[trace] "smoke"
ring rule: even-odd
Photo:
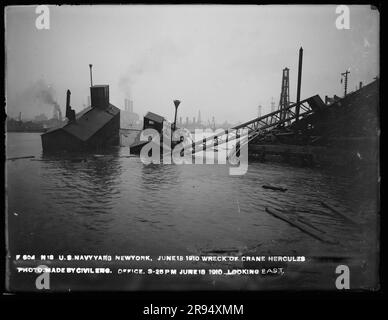
[[[36,81],[24,90],[20,92],[15,96],[7,100],[7,110],[10,106],[14,113],[22,112],[24,120],[25,118],[33,119],[37,115],[44,113],[49,119],[53,115],[53,106],[56,113],[59,114],[60,108],[56,98],[56,92],[53,86],[49,85],[42,79]]]
[[[131,64],[127,68],[124,74],[119,78],[119,89],[128,97],[132,97],[132,93],[133,88],[142,77],[159,72],[163,69],[167,69],[171,65],[176,63],[185,53],[182,48],[179,47],[169,39],[161,39],[161,40],[143,51],[141,55],[133,59]]]
[[[144,56],[137,60],[132,64],[128,66],[125,74],[120,77],[119,82],[119,88],[127,97],[131,97],[132,93],[132,89],[135,84],[143,74],[156,71],[158,67],[150,56]]]
[[[119,80],[119,86],[120,90],[124,93],[126,97],[131,97],[132,93],[132,86],[134,85],[135,81],[133,77],[133,75],[130,70],[129,72],[128,70],[128,75],[123,75]],[[129,76],[130,73],[132,76]]]
[[[55,111],[60,112],[61,112],[61,110],[59,104],[56,102],[54,102],[54,105],[53,103]]]
[[[63,120],[62,114],[59,104],[56,102],[53,103],[54,107],[54,110],[53,117],[61,121]]]
[[[36,81],[33,85],[26,90],[25,94],[32,97],[36,102],[40,102],[44,104],[50,105],[54,105],[57,104],[55,97],[56,94],[54,88],[51,86],[46,84],[44,80],[40,79],[41,80]]]

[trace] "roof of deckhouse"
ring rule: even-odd
[[[120,112],[120,109],[110,104],[107,108],[103,109],[95,107],[89,107],[83,110],[77,114],[75,122],[70,122],[63,126],[58,128],[54,128],[46,132],[45,134],[51,133],[58,130],[63,130],[83,141],[86,141],[92,136],[106,124],[116,115]]]
[[[153,121],[161,123],[165,120],[165,118],[161,116],[151,112],[148,112],[145,116],[145,118],[147,118]]]

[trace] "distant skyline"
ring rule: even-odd
[[[23,117],[30,118],[42,113],[51,116],[53,108],[48,101],[42,102],[42,96],[34,92],[43,86],[47,86],[65,114],[66,89],[71,89],[71,105],[78,113],[87,102],[90,84],[89,63],[93,64],[93,84],[110,84],[110,102],[124,111],[124,98],[131,98],[134,102],[134,111],[142,117],[148,110],[160,114],[172,121],[174,113],[173,99],[182,100],[177,116],[183,119],[197,117],[200,109],[203,122],[214,117],[218,123],[247,121],[257,116],[258,106],[262,106],[261,114],[270,112],[271,98],[278,104],[281,84],[282,68],[290,67],[290,100],[295,102],[297,79],[298,51],[302,45],[304,51],[302,86],[302,99],[319,93],[323,100],[325,95],[343,95],[343,86],[340,82],[341,72],[350,69],[348,91],[353,91],[361,81],[366,84],[379,74],[379,12],[368,6],[350,6],[350,30],[338,30],[334,24],[337,17],[335,5],[248,5],[182,5],[178,6],[114,5],[84,6],[50,6],[50,30],[38,30],[35,26],[35,6],[8,6],[5,13],[7,113],[14,118],[22,111]]]

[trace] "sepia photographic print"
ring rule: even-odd
[[[5,72],[5,177],[6,289],[9,293],[31,292],[244,291],[375,291],[380,289],[380,167],[379,163],[380,125],[380,12],[372,5],[42,5],[11,5],[4,8]],[[218,312],[238,315],[242,310],[235,306]],[[210,309],[192,309],[192,313],[210,313]],[[160,311],[149,308],[144,314],[156,314]]]

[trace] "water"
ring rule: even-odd
[[[364,261],[376,252],[377,200],[370,195],[370,188],[366,188],[354,175],[349,176],[315,168],[303,168],[277,163],[249,163],[248,172],[242,176],[230,176],[227,165],[145,165],[136,157],[128,157],[128,148],[118,148],[106,154],[50,158],[42,157],[40,134],[28,133],[7,133],[7,158],[34,155],[34,159],[7,160],[7,182],[8,222],[10,253],[61,254],[133,254],[157,256],[162,255],[198,254],[207,250],[233,249],[252,254],[297,254],[312,257],[347,257]],[[266,212],[265,207],[283,209],[289,216],[300,217],[338,243],[333,245],[318,240]],[[321,202],[326,203],[342,212],[357,224],[353,225],[323,206]],[[282,192],[261,188],[265,183],[287,188],[287,192]]]

